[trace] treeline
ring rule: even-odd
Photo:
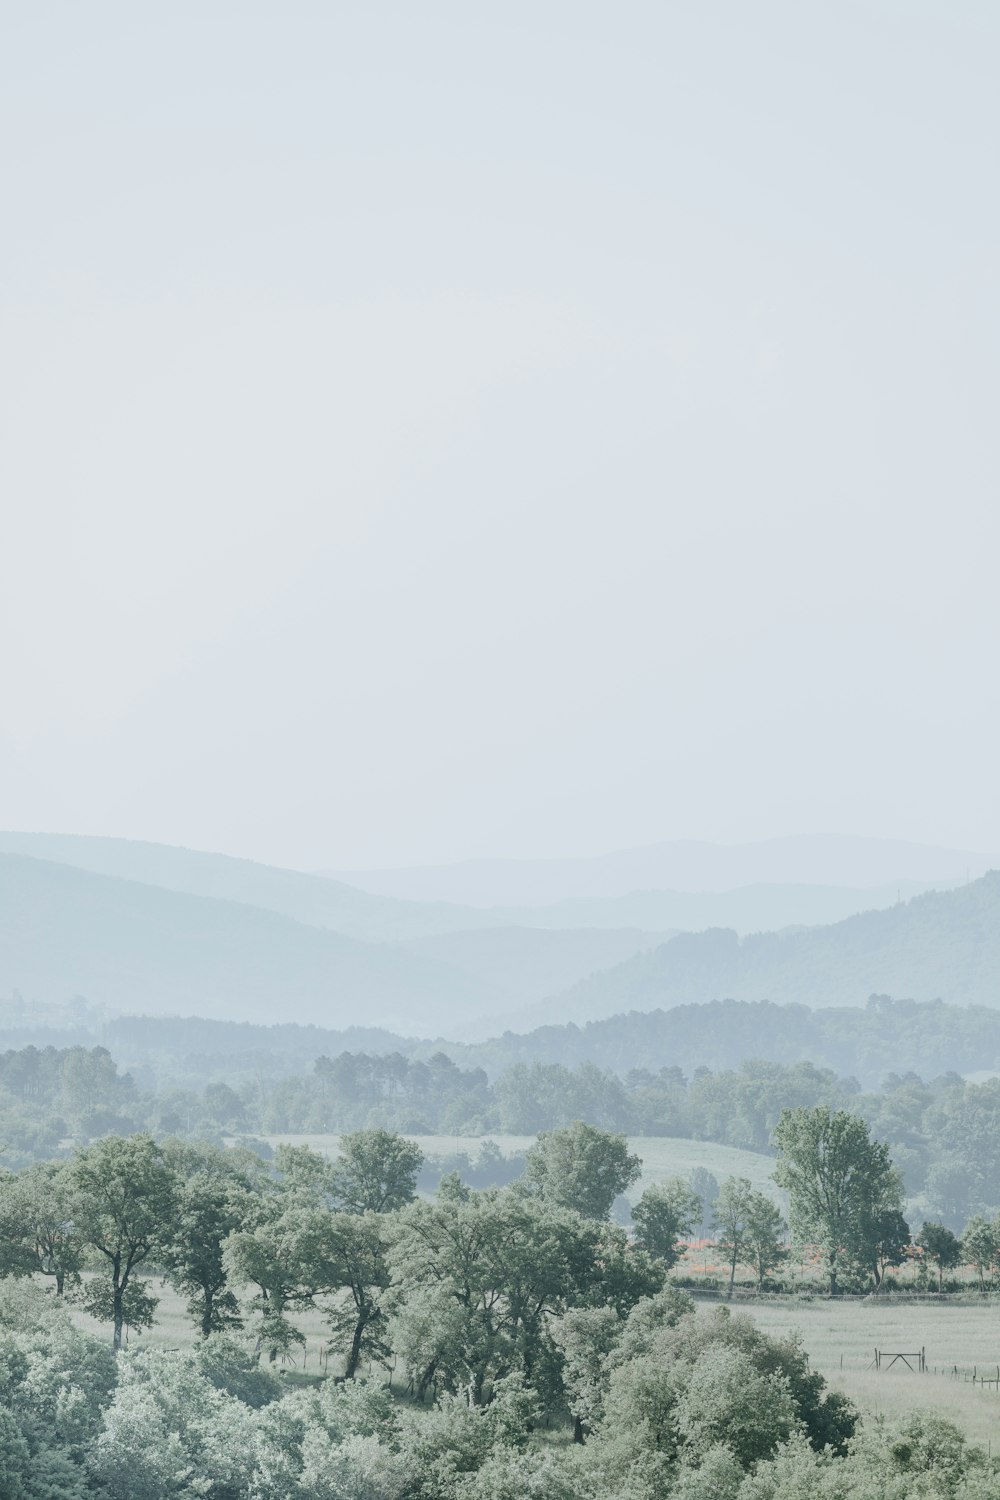
[[[516,1062],[557,1062],[572,1066],[589,1061],[623,1075],[637,1067],[679,1066],[689,1075],[701,1067],[734,1068],[751,1056],[789,1064],[805,1061],[857,1079],[864,1089],[878,1089],[886,1073],[925,1072],[930,1058],[938,1071],[968,1072],[1000,1068],[1000,1008],[949,1005],[940,1000],[923,1002],[872,994],[864,1007],[811,1007],[804,1004],[719,1000],[664,1009],[636,1010],[580,1025],[545,1026],[525,1034],[507,1033],[488,1042],[462,1047],[450,1044],[445,1049],[457,1062],[484,1066],[493,1077]]]
[[[913,1215],[938,1219],[956,1230],[976,1213],[994,1214],[1000,1206],[1000,1079],[974,1085],[951,1073],[926,1082],[915,1075],[888,1074],[880,1092],[861,1091],[857,1081],[807,1063],[748,1062],[732,1070],[698,1070],[689,1079],[677,1068],[633,1068],[623,1077],[592,1065],[514,1064],[491,1082],[483,1069],[460,1067],[442,1052],[421,1060],[396,1054],[345,1053],[316,1060],[311,1073],[153,1092],[140,1088],[102,1048],[28,1048],[0,1055],[0,1131],[9,1167],[64,1155],[74,1143],[145,1128],[158,1137],[208,1138],[337,1133],[376,1126],[414,1135],[533,1134],[583,1119],[603,1128],[639,1135],[686,1137],[767,1153],[782,1110],[824,1104],[860,1115],[887,1144],[900,1170]]]
[[[623,1076],[634,1068],[678,1067],[689,1076],[700,1068],[733,1069],[750,1057],[763,1057],[789,1065],[803,1061],[857,1080],[865,1090],[879,1089],[886,1073],[926,1073],[929,1058],[938,1072],[1000,1071],[1000,1008],[954,1006],[941,1001],[918,1002],[873,995],[865,1007],[812,1008],[806,1005],[723,1000],[613,1016],[583,1025],[544,1026],[524,1034],[510,1033],[477,1045],[407,1038],[374,1028],[337,1030],[290,1024],[264,1025],[197,1018],[124,1016],[105,1021],[79,1002],[87,1022],[71,1030],[39,1027],[0,1031],[9,1049],[103,1045],[145,1090],[200,1088],[212,1081],[236,1083],[308,1072],[319,1057],[361,1052],[373,1055],[393,1053],[425,1060],[440,1050],[464,1068],[484,1068],[492,1080],[516,1063],[559,1063],[571,1068],[589,1062]]]

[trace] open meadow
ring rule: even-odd
[[[730,1305],[753,1319],[766,1333],[782,1336],[797,1331],[815,1369],[868,1413],[896,1417],[913,1408],[933,1411],[956,1423],[972,1442],[1000,1450],[1000,1391],[995,1387],[983,1389],[960,1378],[976,1368],[979,1374],[995,1372],[1000,1356],[1000,1302],[857,1300],[768,1298]],[[153,1328],[128,1338],[128,1348],[191,1348],[197,1341],[196,1327],[184,1309],[184,1300],[170,1286],[154,1281],[151,1290],[161,1298]],[[321,1312],[314,1309],[292,1318],[306,1337],[306,1345],[278,1367],[292,1380],[322,1374],[329,1331]],[[914,1373],[901,1363],[877,1373],[871,1367],[875,1347],[892,1352],[927,1350],[928,1374]],[[74,1307],[73,1321],[99,1337],[110,1337],[110,1330]],[[698,1316],[708,1317],[722,1301],[698,1298]],[[339,1373],[343,1362],[330,1356],[329,1373]],[[402,1370],[396,1372],[396,1387],[402,1391]],[[960,1374],[957,1380],[950,1371],[957,1364]]]
[[[687,1177],[692,1170],[700,1167],[710,1172],[720,1181],[730,1175],[747,1177],[756,1189],[768,1192],[778,1200],[782,1198],[771,1179],[774,1163],[772,1157],[719,1144],[682,1138],[650,1136],[630,1136],[629,1147],[642,1159],[643,1169],[639,1183],[629,1191],[629,1197],[634,1201],[646,1188],[671,1176]],[[523,1155],[535,1142],[536,1136],[499,1134],[477,1137],[442,1135],[407,1135],[427,1156],[450,1157],[462,1152],[474,1160],[486,1139],[494,1142],[505,1157]],[[331,1157],[338,1155],[340,1134],[289,1134],[266,1135],[264,1139],[273,1147],[283,1143],[308,1147]]]
[[[765,1332],[779,1336],[799,1332],[813,1368],[867,1412],[894,1417],[911,1408],[930,1410],[956,1423],[972,1441],[1000,1451],[1000,1388],[974,1386],[962,1377],[973,1373],[995,1375],[1000,1361],[1000,1302],[993,1299],[973,1302],[876,1299],[830,1299],[763,1298],[741,1306]],[[891,1353],[926,1350],[928,1374],[914,1373],[901,1361],[876,1373],[872,1366],[875,1347]],[[713,1303],[698,1301],[706,1311]],[[960,1378],[950,1373],[957,1364]]]

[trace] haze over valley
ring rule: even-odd
[[[618,891],[638,871],[662,870],[684,880],[683,850],[666,847],[613,858],[600,895],[580,896],[580,885],[595,878],[576,861],[549,865],[528,890],[556,898],[523,906],[485,906],[373,893],[331,877],[280,869],[214,854],[120,840],[0,833],[0,994],[17,992],[28,1005],[63,1006],[75,994],[99,1008],[118,1013],[193,1015],[235,1020],[289,1020],[337,1028],[361,1021],[405,1035],[467,1040],[551,1022],[598,1020],[618,1013],[727,999],[859,1006],[873,993],[965,1004],[1000,1005],[1000,876],[988,874],[955,885],[954,870],[988,863],[982,856],[861,840],[798,840],[732,849],[695,847],[685,890]],[[759,877],[797,872],[819,876],[880,874],[883,885],[771,884]],[[737,889],[697,890],[713,871],[718,885],[738,871],[756,882]],[[638,914],[673,918],[657,928],[612,920]],[[926,879],[934,867],[944,872],[938,888]],[[521,867],[503,869],[508,886]],[[454,872],[440,884],[457,892]]]

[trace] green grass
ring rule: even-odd
[[[994,1371],[1000,1357],[1000,1303],[894,1303],[880,1299],[841,1302],[777,1299],[754,1302],[749,1310],[755,1322],[766,1332],[780,1336],[798,1330],[813,1368],[867,1412],[896,1417],[913,1408],[932,1410],[956,1423],[971,1440],[985,1446],[1000,1440],[1000,1390],[983,1390],[949,1376],[952,1367]],[[926,1349],[929,1374],[912,1373],[901,1363],[877,1373],[870,1369],[876,1347],[893,1352]]]
[[[1000,1443],[1000,1392],[975,1388],[948,1373],[956,1363],[962,1370],[994,1368],[1000,1359],[1000,1303],[893,1303],[886,1300],[834,1301],[776,1298],[755,1302],[745,1310],[765,1332],[779,1336],[798,1331],[813,1367],[834,1387],[842,1390],[867,1413],[898,1417],[910,1409],[930,1410],[955,1422],[970,1440],[983,1445]],[[171,1288],[154,1281],[151,1290],[161,1298],[154,1327],[129,1339],[129,1348],[191,1348],[197,1341],[197,1330],[184,1309],[184,1300]],[[320,1373],[320,1353],[330,1334],[321,1313],[314,1310],[292,1317],[307,1338],[304,1351],[296,1351],[294,1360],[279,1367],[291,1381]],[[929,1373],[921,1376],[900,1365],[877,1374],[870,1369],[875,1346],[890,1351],[926,1349]],[[74,1323],[110,1342],[110,1326],[97,1323],[77,1308],[71,1308]],[[697,1316],[710,1316],[714,1302],[698,1301]],[[330,1371],[342,1368],[331,1358]]]
[[[680,1138],[634,1136],[629,1138],[630,1149],[639,1155],[643,1164],[642,1176],[629,1195],[634,1199],[649,1186],[676,1175],[686,1178],[695,1167],[704,1167],[720,1181],[731,1175],[747,1177],[760,1190],[776,1193],[771,1177],[774,1165],[772,1157],[713,1143]],[[521,1155],[535,1143],[536,1136],[496,1134],[488,1137],[468,1137],[452,1135],[414,1135],[406,1137],[415,1143],[429,1156],[448,1156],[463,1152],[474,1158],[483,1141],[489,1139],[495,1142],[505,1156]],[[340,1137],[336,1134],[277,1134],[264,1137],[273,1147],[283,1143],[306,1146],[329,1156],[338,1154]]]
[[[154,1325],[141,1333],[129,1332],[126,1341],[127,1347],[132,1350],[151,1348],[176,1350],[193,1348],[199,1341],[200,1336],[194,1321],[186,1311],[186,1300],[168,1284],[162,1284],[157,1276],[149,1275],[149,1292],[160,1299]],[[302,1350],[295,1350],[294,1358],[280,1365],[289,1376],[296,1373],[317,1374],[320,1368],[319,1354],[331,1337],[328,1325],[320,1312],[315,1309],[291,1314],[291,1320],[305,1336],[304,1359]],[[112,1334],[111,1323],[98,1322],[73,1303],[68,1303],[67,1308],[75,1325],[110,1344]],[[340,1371],[341,1365],[331,1356],[329,1366],[331,1373]],[[84,1279],[89,1279],[90,1273],[84,1273]]]

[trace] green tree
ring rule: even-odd
[[[373,1213],[357,1214],[341,1212],[330,1215],[328,1252],[337,1268],[340,1288],[349,1292],[349,1300],[336,1302],[326,1314],[335,1338],[345,1338],[347,1345],[345,1376],[353,1379],[363,1355],[380,1359],[389,1355],[383,1334],[385,1321],[381,1297],[389,1282],[384,1216]]]
[[[562,1379],[567,1402],[574,1425],[574,1442],[584,1442],[585,1431],[601,1420],[607,1384],[607,1359],[621,1337],[623,1324],[615,1309],[607,1306],[592,1308],[569,1308],[556,1324],[554,1338],[563,1358]]]
[[[754,1194],[751,1182],[746,1178],[730,1176],[723,1183],[713,1211],[713,1228],[718,1238],[719,1247],[726,1252],[729,1265],[729,1280],[728,1295],[732,1296],[737,1265],[744,1260],[748,1237],[749,1218]]]
[[[756,1274],[758,1289],[762,1287],[767,1275],[787,1259],[788,1251],[783,1241],[789,1227],[776,1204],[764,1193],[754,1192],[748,1217],[746,1241],[749,1261]]]
[[[260,1184],[252,1170],[248,1172],[243,1155],[208,1147],[184,1147],[183,1153],[189,1173],[179,1182],[176,1211],[163,1255],[171,1283],[189,1298],[187,1310],[196,1321],[203,1338],[239,1325],[241,1321],[236,1297],[229,1285],[223,1250],[228,1237],[260,1216]]]
[[[557,1206],[572,1209],[585,1218],[600,1220],[608,1218],[614,1200],[637,1181],[641,1170],[641,1158],[629,1152],[627,1138],[578,1121],[568,1127],[542,1133],[527,1154],[525,1179],[547,1201]]]
[[[167,1242],[176,1211],[178,1182],[156,1143],[146,1134],[127,1137],[108,1137],[78,1152],[71,1164],[68,1177],[74,1227],[83,1241],[95,1251],[104,1273],[88,1289],[86,1304],[99,1317],[106,1317],[113,1324],[113,1347],[120,1350],[125,1322],[141,1327],[152,1321],[153,1300],[135,1278],[136,1269]]]
[[[972,1218],[966,1225],[961,1238],[962,1253],[965,1262],[976,1270],[981,1292],[987,1289],[987,1276],[991,1277],[1000,1251],[1000,1227],[997,1220],[990,1221],[981,1215]]]
[[[223,1269],[234,1284],[256,1287],[252,1305],[261,1318],[260,1339],[271,1363],[305,1339],[289,1318],[291,1312],[313,1306],[318,1295],[335,1291],[341,1283],[341,1274],[331,1236],[332,1213],[325,1209],[312,1207],[297,1200],[294,1195],[280,1195],[267,1205],[266,1213],[256,1224],[233,1231],[223,1245]]]
[[[332,1191],[341,1208],[350,1213],[361,1214],[368,1212],[386,1213],[403,1207],[414,1199],[417,1178],[424,1159],[421,1149],[397,1133],[379,1129],[358,1131],[341,1136],[339,1156],[332,1170]]]
[[[661,1259],[669,1269],[677,1263],[681,1254],[679,1241],[690,1237],[701,1218],[702,1204],[696,1193],[680,1177],[672,1177],[661,1183],[652,1185],[642,1195],[632,1211],[637,1244],[648,1253]]]
[[[575,1213],[514,1191],[492,1189],[472,1194],[467,1200],[449,1198],[432,1203],[415,1202],[400,1214],[393,1231],[389,1262],[400,1303],[393,1315],[389,1341],[405,1361],[420,1392],[439,1384],[452,1391],[463,1389],[472,1405],[482,1405],[492,1381],[515,1372],[534,1384],[550,1352],[549,1322],[570,1304],[583,1302],[590,1287],[601,1281],[593,1227]]]
[[[747,1469],[770,1456],[796,1430],[798,1413],[788,1380],[778,1372],[760,1369],[748,1351],[721,1343],[707,1349],[689,1373],[676,1405],[676,1422],[681,1445],[696,1457],[702,1457],[718,1445],[727,1448],[742,1468]]]
[[[943,1277],[945,1269],[951,1269],[960,1264],[962,1253],[961,1242],[950,1229],[939,1223],[925,1222],[917,1238],[916,1243],[937,1267],[939,1294],[943,1288]]]
[[[874,1288],[881,1286],[886,1272],[890,1267],[899,1266],[911,1241],[909,1227],[899,1209],[887,1208],[874,1215],[869,1232],[864,1235],[862,1242],[869,1249],[869,1262],[862,1268],[871,1274]]]
[[[42,1162],[19,1174],[15,1190],[20,1201],[24,1236],[34,1272],[53,1279],[57,1297],[62,1297],[67,1284],[78,1284],[84,1249],[83,1241],[73,1218],[70,1169],[66,1163]]]
[[[901,1207],[902,1185],[890,1159],[888,1147],[872,1138],[863,1119],[825,1106],[784,1110],[772,1137],[779,1154],[774,1179],[789,1191],[792,1227],[799,1239],[817,1244],[824,1254],[831,1296],[837,1294],[840,1268],[860,1263],[871,1265],[876,1253],[875,1236],[882,1211]]]

